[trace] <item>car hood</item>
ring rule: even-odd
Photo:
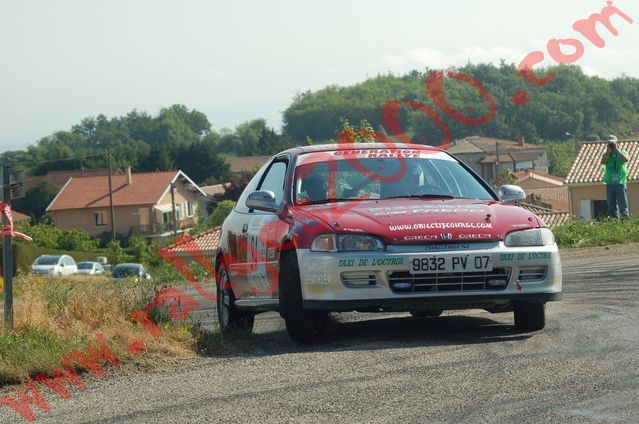
[[[388,243],[411,243],[465,241],[483,241],[503,239],[507,233],[513,230],[540,227],[540,222],[534,214],[518,206],[495,201],[482,201],[473,199],[387,199],[304,206],[300,209],[325,223],[337,232],[374,234]]]

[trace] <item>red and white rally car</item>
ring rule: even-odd
[[[522,329],[539,330],[545,326],[545,302],[559,299],[562,287],[560,256],[552,234],[540,218],[513,203],[524,198],[523,190],[515,186],[502,186],[498,194],[468,167],[448,153],[429,146],[375,143],[325,145],[294,148],[276,155],[256,173],[223,225],[217,258],[218,316],[222,331],[233,329],[252,330],[255,313],[277,309],[285,320],[288,332],[293,339],[307,341],[321,337],[330,311],[408,311],[417,316],[435,316],[446,310],[479,308],[494,312],[514,311],[515,324]]]

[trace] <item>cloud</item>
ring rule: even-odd
[[[501,58],[508,63],[512,62],[518,64],[525,56],[525,52],[514,48],[496,46],[487,49],[475,46],[471,47],[466,47],[457,52],[446,53],[429,47],[420,47],[401,54],[389,54],[382,57],[382,61],[384,68],[394,73],[404,73],[414,69],[422,69],[426,67],[437,69],[444,69],[453,66],[461,66],[468,62],[475,63],[485,63],[490,62],[498,64]]]

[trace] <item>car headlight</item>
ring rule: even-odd
[[[349,251],[381,251],[385,250],[385,244],[378,238],[370,235],[348,234],[325,234],[316,237],[311,246],[311,251],[326,252]]]
[[[505,238],[504,243],[507,247],[538,246],[549,245],[555,244],[555,240],[552,231],[547,228],[537,228],[533,229],[519,230],[508,233]]]

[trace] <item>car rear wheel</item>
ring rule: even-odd
[[[522,303],[514,304],[514,319],[516,327],[522,330],[534,331],[541,330],[545,327],[545,303]]]
[[[222,333],[227,333],[233,331],[242,331],[251,332],[254,325],[254,313],[238,309],[235,305],[235,298],[226,267],[223,262],[218,267],[216,275],[217,297],[217,310],[219,327]]]
[[[279,277],[279,298],[280,314],[284,318],[288,334],[294,341],[311,342],[319,340],[325,332],[328,318],[328,313],[324,311],[310,311],[303,308],[300,276],[297,257],[294,252],[287,252],[283,256],[280,268]]]
[[[439,309],[434,309],[430,310],[414,310],[410,311],[410,314],[414,317],[436,317],[440,316],[443,312],[443,310]]]

